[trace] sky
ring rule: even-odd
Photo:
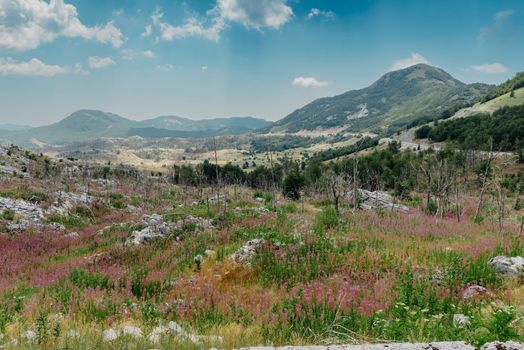
[[[164,115],[177,115],[195,119],[230,116],[250,116],[277,120],[317,98],[368,86],[386,72],[419,63],[427,63],[444,69],[458,79],[467,82],[499,83],[524,70],[524,0],[171,0],[0,0],[0,123],[43,125],[58,121],[79,109],[98,109],[138,120]]]

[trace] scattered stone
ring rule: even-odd
[[[429,350],[475,350],[474,347],[464,342],[435,342],[431,343],[399,343],[377,344],[347,345],[319,346],[298,346],[276,347],[256,347],[242,348],[239,350]],[[493,349],[481,349],[484,350],[495,350]]]
[[[65,235],[68,238],[74,239],[79,238],[80,234],[79,236],[78,232],[72,232]]]
[[[212,250],[209,250],[209,249],[205,251],[204,254],[205,257],[212,259],[216,258],[216,252]]]
[[[114,329],[110,328],[103,331],[102,336],[104,342],[110,342],[114,341],[118,339],[118,334]]]
[[[37,333],[31,330],[27,330],[22,334],[22,338],[28,341],[33,341],[37,339]]]
[[[74,165],[72,166],[68,166],[64,168],[63,167],[62,174],[63,176],[71,178],[81,175],[82,173],[81,169],[78,166]]]
[[[0,197],[0,213],[7,211],[11,211],[16,215],[16,220],[7,224],[8,231],[19,231],[31,228],[42,229],[49,229],[55,231],[62,231],[66,228],[59,224],[45,224],[44,221],[45,217],[41,208],[29,201]]]
[[[8,175],[15,176],[25,179],[30,179],[31,177],[28,173],[21,170],[17,168],[11,166],[5,165],[1,166],[0,167],[0,173],[3,173]]]
[[[215,195],[211,197],[208,199],[210,202],[221,201],[225,201],[226,198],[225,195],[221,194],[219,195]]]
[[[203,262],[203,258],[202,255],[198,254],[200,255],[195,256],[194,258],[194,262],[196,266],[197,270],[200,270],[202,262]]]
[[[141,338],[143,335],[142,331],[140,328],[133,326],[127,325],[123,327],[122,328],[122,335],[127,336],[131,336],[137,338]]]
[[[463,314],[455,314],[453,317],[453,323],[458,326],[460,327],[464,327],[470,324],[470,318],[467,316]]]
[[[80,334],[77,330],[72,329],[70,330],[66,333],[66,337],[68,338],[72,338],[76,339],[80,338],[81,335]]]
[[[55,200],[51,207],[47,210],[47,214],[56,214],[64,216],[68,214],[70,210],[79,205],[83,205],[88,206],[94,203],[94,198],[90,196],[86,193],[82,194],[71,192],[59,191],[54,194]]]
[[[477,285],[473,285],[468,287],[464,290],[462,294],[462,298],[465,300],[470,299],[487,294],[487,289],[481,286]]]
[[[506,341],[508,342],[494,342],[488,343],[482,346],[480,350],[524,350],[524,344],[511,341]]]
[[[491,265],[495,272],[503,276],[510,277],[519,277],[524,275],[524,258],[520,257],[521,256],[513,257],[502,256],[498,256],[489,260],[489,264]]]
[[[169,330],[167,327],[163,326],[158,326],[153,329],[148,338],[151,343],[156,344],[160,342],[162,336],[169,332]]]
[[[432,282],[438,285],[442,285],[444,283],[445,279],[444,272],[441,270],[437,268],[433,275],[432,276]]]
[[[249,264],[252,259],[258,252],[265,242],[265,239],[254,239],[249,241],[236,252],[230,258],[237,263],[242,264]]]
[[[199,343],[199,337],[195,335],[188,333],[179,325],[176,322],[172,321],[168,323],[168,328],[171,333],[179,339],[182,340],[189,340],[194,343]]]
[[[359,208],[363,210],[373,210],[382,209],[396,211],[408,212],[410,209],[403,205],[396,203],[393,197],[386,192],[380,191],[374,191],[376,192],[368,191],[363,189],[359,189]]]
[[[194,224],[198,227],[205,229],[213,229],[212,220],[195,217],[190,215],[183,219],[173,223],[165,221],[161,215],[155,214],[144,215],[138,224],[147,226],[141,230],[139,230],[132,232],[127,241],[128,244],[132,244],[139,245],[167,235],[171,232],[186,227],[187,225]]]

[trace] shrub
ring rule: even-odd
[[[338,216],[336,210],[332,207],[324,207],[322,211],[316,215],[315,222],[315,231],[318,233],[322,233],[323,230],[333,228],[337,226],[339,222]]]
[[[103,289],[110,289],[109,280],[109,276],[103,274],[99,272],[91,273],[87,271],[76,267],[71,269],[68,277],[71,282],[77,287],[81,289],[91,288],[94,289],[98,288]]]
[[[8,210],[4,210],[0,216],[0,220],[1,219],[8,221],[13,221],[15,218],[15,212],[12,210],[6,209]]]

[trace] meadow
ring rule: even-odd
[[[329,200],[315,195],[292,202],[275,193],[263,193],[239,186],[223,188],[227,201],[202,201],[213,189],[169,185],[160,181],[141,183],[123,181],[89,185],[89,195],[95,199],[89,206],[77,205],[66,215],[47,219],[62,224],[70,235],[47,230],[26,230],[22,232],[0,234],[0,344],[6,349],[52,349],[237,348],[256,345],[292,345],[408,341],[464,340],[476,346],[495,340],[522,340],[524,335],[524,289],[521,278],[509,278],[496,274],[487,261],[497,255],[524,256],[524,244],[516,223],[508,222],[501,233],[496,219],[475,220],[475,199],[468,200],[459,222],[454,215],[439,217],[426,214],[415,197],[409,204],[412,208],[408,213],[356,210],[344,202],[338,216]],[[145,228],[139,221],[143,214],[161,214],[166,222],[175,222],[188,217],[212,219],[210,228],[190,222],[170,231],[164,237],[136,245],[127,243],[129,233]],[[51,193],[59,189],[82,193],[85,184],[75,181],[52,182],[16,179],[1,183],[2,197],[27,198],[27,193]],[[253,254],[239,264],[232,256],[251,240],[260,240]],[[169,322],[175,322],[184,330],[174,332],[165,330]],[[117,337],[108,341],[107,330],[113,330]],[[46,196],[42,196],[41,206],[46,206]],[[17,220],[9,215],[1,221]]]

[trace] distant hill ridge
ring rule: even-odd
[[[367,88],[351,91],[332,97],[320,98],[293,112],[273,125],[271,130],[293,132],[326,128],[344,127],[348,131],[358,132],[362,131],[391,132],[401,129],[417,118],[434,115],[442,112],[447,109],[470,104],[478,101],[493,87],[485,84],[466,84],[454,78],[448,73],[442,69],[424,64],[418,64],[405,69],[387,73]]]
[[[191,137],[203,133],[208,136],[247,132],[261,128],[268,127],[272,123],[265,120],[251,117],[239,117],[196,120],[175,116],[164,116],[142,121],[134,121],[115,114],[101,111],[84,109],[73,113],[59,122],[49,125],[22,130],[0,131],[0,141],[13,143],[24,146],[29,146],[33,144],[42,142],[48,144],[65,144],[91,141],[104,137],[124,137],[137,135],[147,137]]]

